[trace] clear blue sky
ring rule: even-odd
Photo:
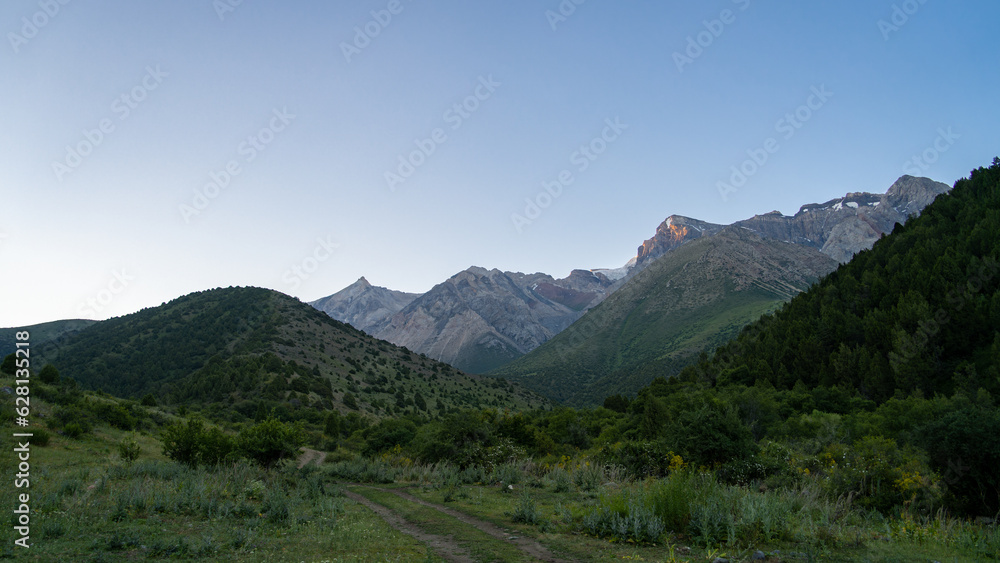
[[[807,2],[742,0],[686,2],[384,0],[344,2],[246,0],[229,11],[230,0],[104,2],[11,0],[1,3],[0,87],[0,327],[79,317],[101,319],[136,311],[194,291],[228,285],[263,285],[310,301],[337,291],[363,275],[377,285],[420,293],[469,265],[566,276],[572,268],[620,267],[666,216],[676,213],[723,224],[776,209],[791,215],[803,203],[825,201],[851,191],[884,192],[901,174],[915,172],[950,184],[999,154],[1000,2],[943,0]],[[751,172],[735,191],[719,189],[737,166]],[[547,207],[526,212],[526,197]],[[934,163],[915,163],[910,158],[926,153]]]

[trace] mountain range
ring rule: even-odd
[[[710,350],[734,336],[742,326],[768,313],[837,267],[837,262],[814,248],[766,238],[744,227],[728,226],[711,236],[700,237],[659,257],[567,330],[526,355],[496,370],[493,374],[517,381],[558,402],[575,406],[599,405],[607,396],[617,394],[632,396],[656,377],[673,375],[698,358],[701,351]]]
[[[619,269],[578,269],[562,280],[543,273],[527,274],[470,267],[420,295],[408,294],[370,285],[365,278],[334,294],[311,303],[315,307],[374,336],[417,351],[471,373],[484,373],[501,368],[552,339],[660,258],[678,248],[699,239],[715,237],[728,227],[672,214],[658,227],[653,236],[640,245],[635,256]],[[804,204],[793,217],[774,211],[734,223],[731,227],[750,231],[763,239],[790,243],[782,248],[798,253],[797,247],[808,248],[833,260],[817,270],[805,269],[800,279],[814,279],[873,243],[949,189],[947,185],[925,178],[902,176],[883,194],[856,192],[819,204]],[[762,280],[778,273],[738,273],[742,276],[760,275]],[[803,289],[797,277],[790,286]]]

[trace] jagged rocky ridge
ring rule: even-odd
[[[764,237],[816,248],[841,263],[846,263],[857,252],[869,248],[883,235],[891,232],[896,223],[903,223],[911,215],[917,214],[939,195],[950,190],[948,185],[925,178],[902,176],[883,194],[856,192],[819,204],[804,204],[794,216],[787,216],[775,211],[737,222],[732,225],[749,229]],[[641,267],[678,246],[694,239],[717,234],[725,226],[674,215],[667,218],[657,229],[656,234],[640,246],[637,253],[637,264]]]

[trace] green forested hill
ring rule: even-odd
[[[749,230],[731,226],[716,235],[695,240],[664,255],[570,327],[524,357],[492,373],[517,381],[555,400],[578,406],[600,404],[607,396],[615,394],[632,395],[656,377],[675,375],[685,366],[697,360],[700,352],[710,350],[736,335],[743,326],[775,308],[836,267],[836,262],[812,248],[762,238]]]
[[[210,403],[250,412],[263,405],[272,407],[356,410],[381,416],[412,411],[433,414],[456,408],[505,407],[518,409],[542,405],[541,398],[505,382],[465,375],[449,366],[373,338],[281,293],[259,288],[230,288],[205,291],[184,296],[158,307],[104,321],[63,341],[59,347],[44,349],[44,360],[56,366],[64,377],[71,377],[86,387],[136,399],[150,393],[159,402],[193,404]]]
[[[950,194],[941,195],[922,214],[883,239],[775,313],[744,329],[739,338],[718,349],[712,358],[686,369],[684,379],[710,380],[718,384],[766,381],[780,389],[789,389],[800,381],[808,387],[836,385],[856,390],[879,403],[898,393],[950,394],[957,390],[975,393],[981,387],[995,396],[1000,392],[1000,158],[990,168],[974,170],[969,178],[958,181]]]
[[[0,357],[5,357],[16,349],[14,336],[17,331],[30,331],[33,348],[38,352],[56,347],[67,338],[84,329],[93,325],[96,321],[81,319],[70,319],[50,322],[24,327],[0,328]]]

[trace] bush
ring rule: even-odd
[[[196,468],[201,460],[201,454],[203,450],[202,435],[205,427],[201,421],[192,419],[185,424],[180,422],[172,424],[164,429],[161,439],[163,446],[163,454],[173,460],[187,465],[192,468]]]
[[[132,430],[136,428],[138,421],[123,405],[100,402],[91,406],[91,410],[97,417],[115,427],[124,430]]]
[[[75,405],[69,405],[58,407],[52,412],[57,426],[61,424],[64,435],[73,438],[77,438],[91,431],[91,413]]]
[[[1000,453],[1000,414],[994,409],[971,407],[950,413],[918,430],[917,435],[922,436],[922,444],[928,453],[932,465],[942,476],[948,487],[947,500],[953,508],[964,514],[994,516],[1000,508]]]
[[[504,485],[515,485],[520,483],[523,478],[523,474],[521,470],[517,465],[510,463],[497,466],[490,476],[490,481],[502,483]]]
[[[39,379],[43,382],[49,384],[58,384],[60,380],[60,375],[58,370],[51,364],[48,364],[43,367],[39,373]]]
[[[241,455],[257,462],[266,467],[272,466],[282,458],[295,456],[300,446],[304,443],[305,437],[301,422],[293,424],[284,423],[274,418],[269,419],[241,430],[237,438],[237,447]]]
[[[623,443],[618,443],[602,448],[597,458],[607,466],[617,466],[622,468],[633,478],[662,477],[673,471],[685,467],[686,463],[681,456],[677,455],[664,442],[642,442],[631,441]]]
[[[120,457],[126,464],[130,464],[138,458],[141,452],[141,449],[138,443],[133,437],[129,436],[122,439],[118,445],[118,452]]]
[[[656,542],[666,529],[663,520],[655,513],[642,494],[627,492],[608,499],[602,499],[602,503],[583,518],[583,528],[590,534],[598,537],[609,538],[614,541],[628,541],[642,543]]]
[[[603,470],[600,466],[590,464],[590,462],[586,462],[582,465],[577,465],[573,472],[573,481],[581,491],[592,491],[596,489],[600,486],[604,476]]]
[[[50,433],[46,430],[40,428],[32,431],[33,435],[31,442],[34,445],[43,446],[47,446],[50,440]]]
[[[901,450],[892,439],[870,436],[861,439],[849,448],[830,446],[819,459],[827,466],[825,470],[829,478],[824,483],[832,497],[851,494],[858,505],[887,514],[894,508],[914,499],[918,495],[926,497],[924,505],[933,504],[940,498],[939,490],[931,478],[931,471],[913,452]]]
[[[526,490],[521,495],[513,511],[510,515],[513,522],[518,523],[524,523],[532,525],[538,525],[541,521],[541,516],[536,506],[534,501],[530,496]]]
[[[70,422],[63,427],[63,432],[67,437],[75,439],[79,438],[90,430],[87,427],[80,423]]]
[[[757,447],[749,428],[741,421],[734,409],[707,404],[699,408],[682,412],[677,418],[676,422],[669,427],[667,442],[689,462],[697,465],[710,466],[727,462],[736,459],[745,459],[756,453]]]
[[[396,446],[407,446],[413,439],[416,433],[416,426],[412,421],[403,419],[387,419],[365,430],[363,435],[366,439],[366,444],[363,454],[371,456],[386,451]]]
[[[571,476],[566,470],[561,467],[557,467],[548,474],[548,478],[552,481],[554,492],[560,493],[569,492],[571,488],[572,482]]]

